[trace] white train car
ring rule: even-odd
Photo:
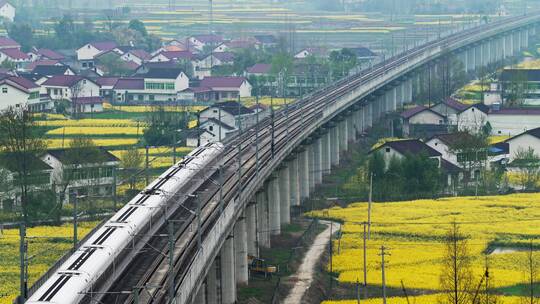
[[[114,270],[116,259],[121,260],[127,249],[138,235],[145,233],[150,227],[153,218],[159,215],[165,205],[169,202],[172,195],[185,195],[178,192],[197,175],[200,170],[215,161],[223,150],[223,145],[219,143],[210,143],[193,151],[180,162],[169,169],[153,182],[121,209],[98,230],[70,257],[58,269],[30,298],[26,303],[33,304],[44,303],[66,304],[79,303],[102,280],[108,278]]]

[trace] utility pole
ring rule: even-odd
[[[257,108],[256,117],[256,121],[255,128],[256,132],[255,136],[256,146],[256,171],[257,177],[259,174],[259,128],[259,111],[260,113],[259,106],[259,89],[256,96],[256,104]]]
[[[382,290],[383,304],[386,304],[386,289],[385,270],[385,256],[390,254],[384,251],[388,249],[383,245],[382,247],[381,245],[381,253],[380,253],[382,264],[381,270],[382,272]]]
[[[78,224],[77,205],[77,194],[74,192],[71,193],[71,194],[73,205],[73,248],[76,249],[78,241],[78,232],[77,228]]]
[[[149,183],[149,146],[145,146],[145,175],[146,185],[150,184]]]
[[[272,158],[274,158],[275,152],[275,120],[274,122],[275,115],[273,105],[273,98],[271,95],[271,152]]]
[[[370,239],[371,233],[371,214],[372,206],[373,188],[373,172],[371,172],[370,175],[370,188],[369,192],[368,209],[368,239]]]
[[[330,289],[329,288],[331,294],[332,291],[332,287],[333,279],[332,275],[333,269],[333,242],[332,238],[333,234],[333,223],[330,223],[330,237],[329,256],[329,265],[330,273],[329,277]]]
[[[367,224],[365,221],[363,224],[363,265],[364,285],[364,299],[368,299],[367,280],[367,253],[366,240],[367,234],[366,232]]]
[[[117,210],[117,168],[115,167],[114,166],[112,170],[113,176],[112,194],[113,198],[113,206],[115,213]]]
[[[175,245],[174,230],[174,222],[170,221],[169,220],[168,227],[168,232],[169,254],[169,289],[169,295],[170,303],[174,303],[175,296],[175,292],[174,271],[174,249]]]
[[[196,205],[197,225],[197,238],[198,246],[199,250],[202,250],[202,232],[201,209],[201,202],[200,202],[198,194],[195,194]]]
[[[176,136],[177,130],[174,130],[173,135],[173,145],[172,149],[173,165],[175,165],[177,161],[176,160],[176,154],[177,138],[177,134]]]
[[[19,229],[20,237],[20,245],[19,249],[20,259],[20,298],[19,296],[20,303],[25,303],[27,296],[27,290],[28,286],[27,281],[28,281],[27,274],[26,260],[27,254],[26,231],[26,227],[24,222],[21,222]]]
[[[219,167],[219,184],[220,188],[219,191],[220,209],[220,213],[223,213],[224,209],[223,192],[223,167],[221,164]]]

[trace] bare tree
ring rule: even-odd
[[[521,304],[540,304],[540,295],[538,291],[539,286],[538,286],[540,262],[538,260],[538,255],[535,251],[532,241],[531,241],[528,248],[524,261],[522,263],[522,269],[526,282],[526,296],[521,299]]]
[[[520,184],[524,190],[533,190],[537,189],[538,184],[540,180],[540,156],[536,154],[533,148],[529,147],[528,149],[519,148],[516,153],[513,161],[511,165],[519,170],[519,178]]]
[[[443,269],[440,278],[440,284],[443,291],[439,299],[439,303],[444,304],[471,304],[473,287],[471,287],[473,283],[473,279],[471,261],[467,241],[467,237],[461,231],[457,223],[454,221],[447,233],[445,238],[446,248],[446,252],[443,258]]]
[[[35,171],[36,161],[45,148],[45,142],[39,136],[36,131],[36,127],[32,114],[24,110],[10,108],[0,113],[0,148],[7,157],[2,158],[6,161],[9,161],[10,169],[16,176],[16,181],[15,186],[19,188],[21,209],[24,222],[28,224],[28,217],[30,206],[29,191],[32,185],[32,175]]]
[[[124,152],[121,158],[121,163],[123,170],[123,178],[128,181],[130,186],[130,190],[134,190],[136,186],[137,181],[136,176],[137,171],[141,168],[144,160],[144,155],[135,147],[131,147]]]

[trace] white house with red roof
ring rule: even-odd
[[[233,65],[235,57],[234,53],[230,52],[219,52],[217,53],[213,53],[203,57],[198,60],[193,61],[194,71],[194,76],[198,79],[202,79],[211,75],[212,66],[213,67],[228,65]]]
[[[64,55],[51,49],[42,48],[40,49],[36,49],[32,52],[34,53],[40,58],[38,59],[51,60],[55,60],[60,61],[66,59]]]
[[[13,23],[16,14],[16,10],[15,6],[8,1],[6,0],[0,0],[0,18],[3,18],[8,20]]]
[[[18,48],[3,48],[5,49],[0,49],[0,64],[6,61],[12,62],[16,64],[17,68],[18,69],[22,68],[24,64],[32,61],[30,56],[27,54],[23,52]]]
[[[74,75],[56,75],[43,82],[41,92],[48,95],[54,100],[72,100],[73,98],[90,97],[100,96],[100,86],[95,82],[85,77]]]
[[[189,37],[186,42],[188,50],[192,50],[194,49],[198,51],[202,51],[207,47],[215,47],[222,43],[224,41],[223,37],[218,35],[212,34],[208,34],[204,35],[197,35]]]
[[[116,42],[112,41],[105,41],[103,42],[95,42],[89,43],[76,50],[77,58],[81,63],[83,68],[90,68],[94,66],[93,59],[100,54],[116,49],[118,46]]]
[[[138,65],[140,66],[141,65],[145,62],[151,59],[152,57],[149,53],[143,50],[138,49],[132,50],[131,50],[124,54],[119,58],[127,62],[134,62]]]
[[[25,107],[38,104],[40,100],[40,87],[31,81],[21,77],[11,76],[13,77],[7,77],[0,80],[0,109],[5,109],[11,107]]]
[[[425,129],[435,130],[437,126],[444,126],[446,119],[444,116],[436,112],[431,109],[421,105],[419,105],[401,113],[401,117],[403,126],[403,136],[406,137],[410,136],[412,133],[416,133],[414,129],[422,128],[423,125]]]
[[[270,74],[272,68],[272,64],[258,63],[246,69],[246,76],[262,76]]]
[[[194,56],[192,52],[188,51],[163,51],[153,56],[149,61],[150,62],[177,62],[181,63],[182,62],[190,61],[192,60]]]
[[[210,88],[213,92],[213,100],[216,101],[235,100],[239,97],[251,97],[252,86],[249,82],[245,77],[229,76],[223,77],[205,77],[200,83],[200,87],[206,88]]]
[[[0,36],[0,49],[14,49],[12,48],[20,49],[21,45],[14,40],[8,37],[4,36]]]
[[[103,112],[103,101],[102,97],[98,96],[94,96],[92,97],[82,97],[72,99],[71,107],[67,111],[75,114],[88,113],[96,113]]]

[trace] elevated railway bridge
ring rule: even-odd
[[[413,95],[421,85],[421,73],[438,73],[439,63],[449,55],[457,58],[468,73],[478,73],[486,66],[500,63],[520,55],[537,36],[540,14],[534,14],[510,17],[465,30],[411,49],[302,98],[277,112],[274,118],[265,118],[224,143],[205,146],[195,151],[151,184],[138,196],[81,243],[76,251],[48,272],[30,291],[29,303],[236,303],[236,284],[248,284],[248,255],[258,256],[260,247],[271,247],[271,235],[280,235],[282,225],[290,223],[291,206],[299,206],[340,160],[340,155],[386,113],[395,111],[413,100]]]

